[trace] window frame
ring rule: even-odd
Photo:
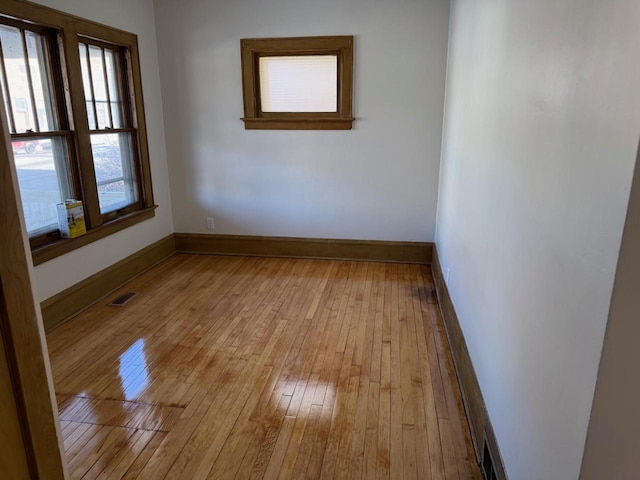
[[[101,214],[103,223],[115,219],[123,214],[131,213],[143,207],[140,181],[142,177],[140,153],[138,147],[138,133],[136,128],[133,114],[134,110],[131,99],[135,97],[131,92],[132,86],[126,72],[131,72],[131,62],[127,55],[127,48],[120,45],[109,43],[80,35],[78,44],[82,43],[86,45],[116,51],[117,73],[120,80],[127,80],[118,85],[123,102],[122,109],[122,127],[100,128],[96,122],[96,129],[89,128],[89,140],[92,135],[127,133],[131,135],[133,169],[135,174],[137,194],[138,199],[134,202],[118,209]],[[97,117],[96,100],[92,97],[92,102],[94,106],[94,112]]]
[[[48,73],[51,90],[52,101],[54,106],[57,128],[47,131],[29,131],[18,133],[9,132],[12,142],[23,142],[36,141],[47,138],[60,137],[64,139],[67,152],[67,159],[66,171],[71,188],[75,191],[79,191],[80,187],[77,168],[73,161],[76,156],[73,135],[70,126],[70,118],[64,95],[66,84],[62,74],[59,48],[53,48],[57,43],[57,33],[52,29],[20,19],[1,17],[0,22],[4,25],[21,30],[33,32],[45,38],[45,52],[50,69]],[[9,129],[17,130],[14,114],[20,112],[16,110],[17,104],[17,98],[13,98],[10,93],[5,69],[3,64],[2,69],[3,81],[7,87],[7,101],[11,107],[7,114],[8,125]],[[46,231],[29,236],[31,248],[37,248],[51,242],[54,237],[60,238],[58,231]],[[0,62],[5,60],[3,54],[0,50]],[[29,89],[33,96],[33,88],[30,84]],[[29,74],[29,83],[33,82]],[[26,99],[22,99],[26,103],[30,102]]]
[[[241,40],[241,55],[244,111],[243,121],[246,129],[303,130],[352,130],[353,119],[353,54],[354,36],[316,36],[311,37],[257,38]],[[304,56],[307,55],[336,55],[338,60],[337,92],[338,93],[337,112],[263,112],[261,108],[259,58],[269,56]]]
[[[7,24],[20,24],[25,28],[42,31],[51,36],[47,42],[52,71],[51,76],[59,76],[62,85],[52,87],[60,118],[66,116],[59,128],[68,127],[69,166],[73,186],[77,198],[83,201],[87,231],[85,235],[72,239],[62,239],[57,230],[30,238],[34,264],[40,264],[153,217],[157,207],[154,202],[144,107],[137,35],[47,7],[19,0],[5,0],[0,7],[0,22]],[[90,134],[80,62],[79,47],[80,42],[104,46],[121,52],[123,100],[125,115],[129,115],[126,131],[131,133],[133,162],[138,192],[138,202],[111,212],[101,214],[90,139]],[[43,134],[17,134],[24,137],[36,137]],[[107,133],[117,133],[124,129],[110,129]]]

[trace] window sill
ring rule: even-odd
[[[37,266],[55,258],[87,245],[129,227],[154,217],[157,206],[139,210],[113,220],[87,232],[85,235],[71,239],[60,239],[42,246],[36,248],[32,250],[33,263]]]
[[[282,118],[272,117],[261,117],[257,118],[243,118],[245,125],[245,129],[289,130],[351,130],[354,118],[337,118],[309,117],[311,118],[297,117]]]

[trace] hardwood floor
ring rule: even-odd
[[[176,255],[129,284],[108,299],[50,333],[48,339],[68,466],[72,478],[239,478],[303,478],[480,479],[452,363],[435,296],[431,274],[428,266],[342,261]],[[139,294],[121,308],[107,307],[108,301],[129,290]]]

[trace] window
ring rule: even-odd
[[[100,210],[103,214],[115,211],[136,203],[138,196],[136,177],[134,169],[133,147],[132,140],[136,132],[129,122],[130,112],[126,111],[130,104],[123,102],[123,83],[118,73],[118,65],[123,65],[120,52],[108,46],[85,41],[79,43],[79,50],[92,153],[97,186]]]
[[[241,44],[244,105],[244,120],[246,129],[352,129],[353,40],[352,36],[259,39],[242,39]]]
[[[6,0],[0,8],[0,87],[12,144],[26,224],[36,264],[67,252],[153,216],[154,206],[152,193],[136,36],[51,9],[15,0]],[[56,204],[70,198],[83,200],[87,235],[74,239],[61,239],[58,233]]]
[[[57,219],[56,204],[74,196],[70,173],[68,146],[70,135],[66,116],[52,92],[59,88],[58,79],[54,76],[48,53],[49,39],[46,30],[14,23],[11,25],[0,25],[0,81],[10,129],[27,230],[32,238],[57,229]]]
[[[337,55],[319,55],[315,56],[293,56],[259,57],[259,68],[261,108],[262,112],[337,112]]]

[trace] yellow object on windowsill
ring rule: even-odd
[[[71,199],[66,201],[63,203],[57,204],[59,231],[62,238],[76,238],[86,233],[86,228],[84,215],[83,202]]]

